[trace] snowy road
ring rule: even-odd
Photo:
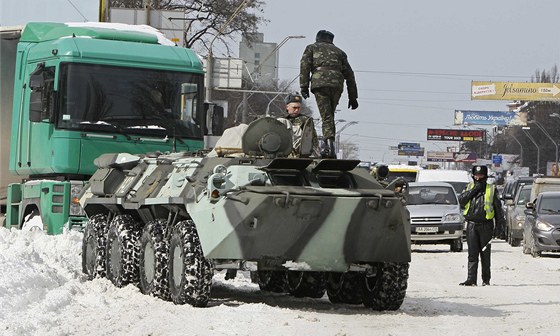
[[[317,299],[296,299],[285,295],[263,293],[242,274],[233,280],[225,281],[223,273],[215,276],[212,297],[208,308],[193,308],[189,306],[178,306],[143,295],[133,286],[117,289],[105,279],[86,281],[81,274],[81,233],[73,232],[58,236],[46,236],[40,233],[9,231],[0,227],[0,335],[279,335],[510,335],[555,335],[560,327],[560,254],[549,255],[536,259],[522,254],[521,247],[513,248],[502,241],[493,242],[492,287],[462,287],[457,285],[466,277],[466,252],[450,253],[447,246],[413,246],[413,252],[407,296],[400,310],[393,312],[375,312],[360,306],[330,304],[327,298]]]

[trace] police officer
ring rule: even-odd
[[[480,258],[482,268],[481,273],[483,286],[490,285],[491,271],[490,273],[491,257],[491,238],[500,236],[504,226],[505,220],[500,201],[497,194],[495,185],[487,183],[488,175],[488,167],[478,165],[472,167],[472,174],[473,180],[459,196],[460,205],[464,208],[464,216],[467,221],[468,269],[468,275],[466,281],[459,284],[463,286],[477,286],[477,280],[478,258]]]
[[[312,135],[311,142],[312,140],[312,151],[311,155],[317,157],[319,156],[319,147],[318,140],[313,120],[313,118],[301,114],[301,110],[302,96],[296,93],[287,95],[285,102],[286,102],[286,115],[282,118],[290,122],[293,138],[293,148],[292,155],[298,157],[302,156],[300,154],[304,131],[309,128]]]
[[[321,152],[322,157],[327,158],[336,158],[335,147],[334,149],[335,128],[334,114],[343,90],[345,80],[349,99],[348,107],[353,110],[358,107],[356,82],[353,71],[347,59],[347,54],[333,44],[334,34],[325,30],[320,30],[316,36],[316,42],[306,47],[300,62],[300,83],[301,93],[304,99],[309,98],[309,86],[311,86],[311,91],[315,96],[320,114],[322,119],[323,139],[323,148]]]

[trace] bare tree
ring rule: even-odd
[[[250,37],[255,35],[260,24],[268,22],[262,15],[265,2],[264,0],[161,0],[111,0],[110,7],[115,8],[148,8],[159,10],[179,10],[184,12],[184,42],[186,47],[195,49],[200,52],[209,49],[212,42],[221,44],[226,50],[226,56],[230,55],[230,44],[238,35],[245,34]],[[236,9],[241,9],[239,13],[232,17]]]
[[[341,141],[340,144],[341,155],[341,159],[359,159],[359,146],[355,143],[347,140],[345,141]]]

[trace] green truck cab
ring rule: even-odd
[[[81,225],[88,219],[76,200],[85,183],[95,171],[94,159],[105,153],[139,153],[185,151],[196,152],[202,149],[204,136],[212,122],[212,116],[206,116],[204,100],[204,71],[199,57],[191,50],[176,46],[154,29],[144,27],[97,23],[28,23],[22,30],[1,34],[2,49],[1,60],[3,69],[0,90],[2,94],[2,122],[11,121],[11,129],[7,135],[3,127],[1,147],[3,157],[9,156],[9,162],[2,161],[0,175],[7,176],[7,169],[12,177],[1,179],[2,211],[6,213],[5,226],[21,228],[29,224],[31,228],[43,229],[50,234],[59,234],[65,229]],[[17,182],[11,184],[13,176],[20,177]]]

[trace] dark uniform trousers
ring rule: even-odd
[[[340,88],[330,87],[319,87],[312,90],[315,97],[317,104],[322,120],[322,130],[323,138],[326,139],[330,138],[334,140],[335,134],[335,122],[334,120],[335,110],[341,97],[342,91]]]
[[[475,283],[477,279],[478,259],[480,254],[482,278],[483,282],[489,282],[491,277],[490,265],[491,263],[491,245],[489,244],[493,235],[493,221],[491,220],[485,222],[479,223],[468,221],[466,235],[468,247],[468,281]]]

